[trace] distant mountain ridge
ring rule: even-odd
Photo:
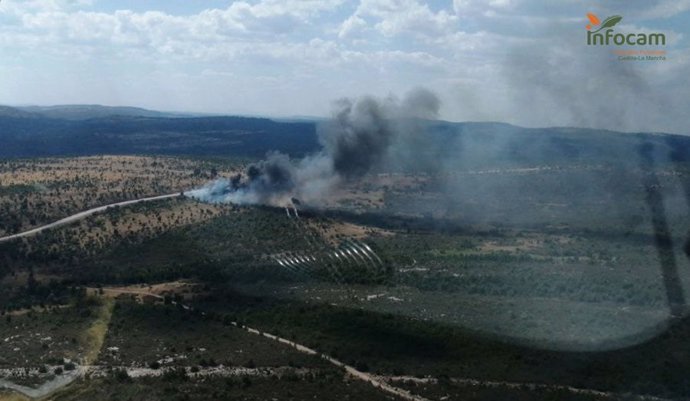
[[[0,158],[95,155],[100,154],[147,154],[264,157],[267,152],[277,150],[298,158],[321,149],[316,128],[321,121],[228,116],[191,116],[153,111],[134,107],[118,107],[73,105],[44,107],[34,106],[17,108],[0,106]],[[625,164],[636,163],[645,151],[656,161],[690,161],[690,137],[669,134],[630,133],[578,128],[524,128],[504,123],[428,121],[408,121],[420,125],[419,135],[413,139],[417,142],[407,157],[426,168],[439,163],[438,157],[457,159],[468,168],[480,168],[484,166],[521,166],[569,163],[616,163]]]
[[[317,147],[315,124],[307,122],[278,122],[263,118],[237,117],[190,117],[179,115],[174,117],[110,114],[103,117],[79,118],[57,118],[55,113],[50,117],[34,112],[8,107],[0,107],[0,158],[91,155],[98,154],[146,154],[235,156],[262,157],[271,149],[279,149],[294,155],[300,155],[311,151]],[[136,108],[116,111],[140,113]]]
[[[18,108],[0,105],[0,118],[4,117],[17,118],[37,118],[42,116],[40,114],[32,113]]]
[[[72,120],[84,120],[88,119],[115,116],[150,117],[163,117],[167,118],[184,117],[192,116],[194,114],[161,112],[137,107],[122,106],[84,105],[75,105],[36,106],[30,106],[12,107],[15,109],[22,111],[40,115],[44,117],[50,118]]]

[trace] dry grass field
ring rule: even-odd
[[[329,219],[313,223],[307,223],[307,226],[314,230],[320,237],[324,241],[332,246],[336,246],[345,238],[363,240],[373,236],[389,236],[394,235],[394,232],[381,228],[361,225],[348,222],[343,222]]]
[[[157,195],[179,192],[203,184],[217,175],[230,174],[235,166],[226,164],[179,158],[135,156],[95,156],[72,158],[55,158],[0,161],[0,236],[19,232],[54,221],[83,210],[115,202]],[[139,217],[120,224],[131,226],[144,225],[151,223]]]
[[[156,202],[156,206],[143,204],[130,206],[91,217],[80,222],[52,231],[52,235],[58,238],[57,244],[68,245],[93,254],[112,244],[114,240],[128,237],[133,238],[151,238],[175,227],[206,221],[222,213],[227,207],[222,205],[204,204],[196,202],[187,198],[175,198]]]

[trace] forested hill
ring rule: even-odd
[[[317,147],[315,124],[308,122],[278,122],[261,118],[233,117],[156,118],[133,116],[114,116],[81,120],[57,119],[20,111],[14,114],[0,109],[0,157],[74,156],[100,154],[158,154],[181,155],[213,155],[263,157],[268,150],[279,149],[293,155],[308,153]]]
[[[317,121],[279,121],[263,118],[221,116],[217,117],[143,116],[138,114],[156,112],[130,108],[98,108],[96,116],[108,112],[126,114],[75,120],[72,108],[67,109],[68,117],[52,118],[36,109],[0,106],[0,158],[52,156],[72,156],[102,154],[151,154],[262,157],[269,151],[276,150],[298,157],[318,150]],[[418,128],[407,159],[436,162],[442,157],[461,159],[459,163],[468,168],[514,166],[552,165],[566,163],[638,163],[644,153],[656,162],[677,161],[690,161],[690,137],[665,134],[629,133],[577,128],[523,128],[501,123],[459,123],[439,121],[409,121]]]

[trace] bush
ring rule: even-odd
[[[73,371],[76,367],[74,363],[72,362],[68,362],[63,365],[65,371]]]
[[[159,369],[161,365],[160,364],[158,361],[154,361],[149,364],[149,367],[152,369]]]
[[[57,375],[61,375],[63,372],[63,371],[62,367],[58,367],[54,369],[54,373]]]
[[[52,357],[48,357],[46,360],[46,363],[54,365],[62,364],[64,360],[61,358]]]
[[[111,373],[112,377],[117,381],[122,383],[131,381],[130,377],[125,369],[114,369]]]
[[[185,369],[181,367],[171,369],[165,372],[162,377],[164,381],[173,382],[180,382],[188,380]]]

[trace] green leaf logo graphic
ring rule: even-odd
[[[610,28],[611,28],[617,24],[622,20],[622,16],[615,15],[607,18],[604,20],[600,28],[595,31],[595,33],[598,32],[603,29]]]

